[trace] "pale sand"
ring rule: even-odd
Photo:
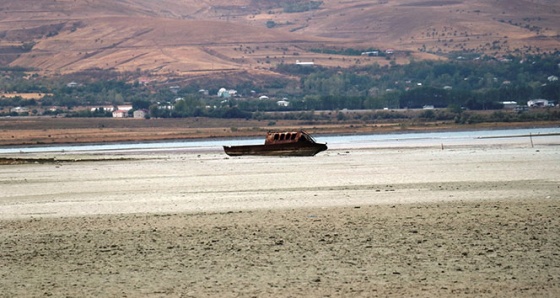
[[[0,297],[24,296],[189,297],[285,297],[466,296],[473,297],[520,296],[559,297],[560,291],[560,149],[557,144],[541,144],[537,147],[501,145],[497,139],[495,146],[463,146],[445,149],[425,148],[330,150],[312,158],[226,157],[222,152],[189,153],[173,152],[138,155],[139,160],[123,161],[70,162],[0,166]]]

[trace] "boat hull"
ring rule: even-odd
[[[225,153],[230,156],[256,155],[267,156],[313,156],[320,152],[327,150],[326,144],[314,143],[294,143],[290,144],[283,144],[261,145],[230,146],[223,146]]]

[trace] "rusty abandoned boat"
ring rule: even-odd
[[[230,146],[223,146],[226,154],[230,156],[255,155],[274,156],[313,156],[320,152],[327,150],[327,145],[323,143],[317,143],[312,136],[305,132],[300,130],[301,131],[283,132],[268,132],[265,141],[265,145],[252,145]]]

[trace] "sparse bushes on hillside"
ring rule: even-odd
[[[303,12],[318,9],[323,3],[323,1],[287,1],[282,5],[283,7],[283,11],[287,13],[292,13]]]

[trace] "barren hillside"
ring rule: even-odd
[[[493,55],[552,52],[560,50],[560,2],[551,0],[484,0],[428,1],[406,0],[353,1],[253,0],[209,0],[205,1],[183,0],[95,0],[58,0],[54,1],[32,0],[4,0],[0,12],[0,65],[29,67],[48,75],[67,73],[96,68],[124,71],[143,71],[166,76],[237,75],[275,75],[269,69],[278,63],[294,63],[299,60],[327,66],[347,66],[359,63],[388,63],[389,59],[381,57],[350,57],[312,52],[311,49],[351,47],[357,49],[394,49],[397,54],[391,58],[399,62],[408,60],[408,54],[420,58],[443,58],[446,53],[457,51],[482,53]]]

